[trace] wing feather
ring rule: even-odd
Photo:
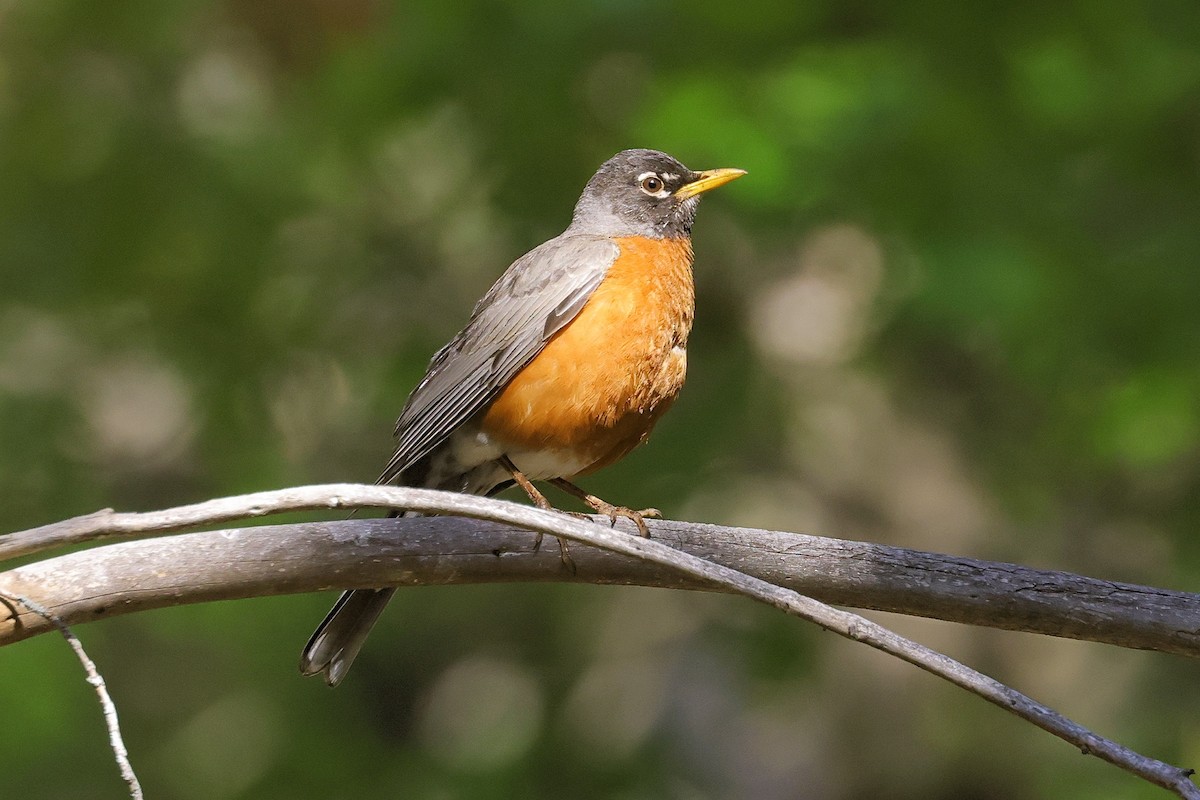
[[[547,341],[579,313],[620,253],[617,244],[604,237],[563,234],[541,245],[514,262],[476,305],[465,328],[433,356],[426,374],[412,392],[396,424],[396,450],[378,482],[389,483],[448,438],[456,428],[486,406],[541,350]]]

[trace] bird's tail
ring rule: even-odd
[[[299,666],[301,673],[306,676],[323,674],[325,682],[331,687],[336,686],[342,681],[366,640],[372,628],[395,593],[395,588],[352,590],[344,592],[310,638],[302,651]],[[468,494],[493,495],[512,483],[503,467],[498,467],[499,475],[482,472],[474,476],[476,482],[464,482],[462,473],[445,480],[415,480],[405,485],[430,485],[435,488],[453,487]],[[387,516],[403,516],[416,515],[412,512],[394,511]]]
[[[332,687],[338,685],[344,678],[372,628],[396,590],[391,588],[346,591],[341,596],[309,640],[301,653],[300,672],[307,676],[323,673],[326,683]]]

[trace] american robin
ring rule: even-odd
[[[746,174],[742,169],[690,170],[668,154],[635,148],[613,155],[588,181],[565,231],[515,261],[476,305],[465,328],[433,356],[427,372],[408,399],[396,425],[396,450],[378,482],[489,495],[517,482],[540,508],[552,507],[530,481],[547,480],[614,520],[619,516],[632,518],[645,535],[644,517],[658,513],[653,510],[636,511],[607,503],[567,481],[617,461],[646,439],[659,417],[671,406],[685,380],[687,340],[694,315],[691,230],[701,194]],[[306,675],[322,673],[330,686],[341,682],[395,588],[344,592],[303,650],[299,669]]]

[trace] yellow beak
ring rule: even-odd
[[[683,186],[675,192],[675,197],[681,200],[692,197],[716,188],[732,181],[746,174],[745,170],[734,168],[720,168],[700,172],[697,179]]]

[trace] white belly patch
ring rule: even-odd
[[[544,480],[560,477],[571,477],[591,466],[591,460],[582,459],[569,453],[552,451],[511,451],[507,454],[516,467],[531,480]]]

